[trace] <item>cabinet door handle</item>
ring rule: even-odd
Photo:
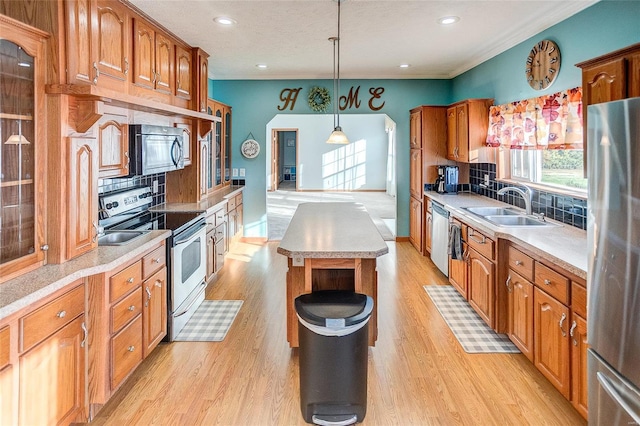
[[[563,328],[563,324],[566,319],[566,314],[564,313],[563,312],[561,318],[559,322],[559,326],[561,330],[563,338],[564,337],[566,337],[566,332]]]
[[[127,283],[131,283],[130,284],[134,282],[134,279],[135,278],[131,277],[127,279]]]
[[[42,245],[40,248],[42,251],[48,251],[49,249],[49,245],[47,244]]]
[[[577,340],[575,338],[574,333],[577,326],[577,324],[575,320],[572,323],[572,325],[569,332],[570,336],[573,338],[573,342],[574,346],[577,346],[578,344]]]
[[[100,72],[98,68],[97,64],[94,60],[93,64],[93,68],[95,72],[94,75],[93,84],[96,85],[98,81],[99,75],[100,77]]]
[[[127,348],[127,349],[129,352],[133,352],[135,350],[135,346],[132,345]]]
[[[151,300],[152,295],[148,287],[145,287],[145,290],[147,294],[147,300],[145,302],[145,306],[146,308],[149,304],[150,299]]]
[[[596,376],[602,387],[611,398],[615,400],[636,423],[640,424],[640,413],[636,413],[636,408],[628,403],[627,400],[619,390],[617,386],[612,383],[602,372],[597,372]]]
[[[510,293],[512,292],[512,288],[510,286],[512,278],[511,275],[509,275],[506,281],[506,286],[508,290],[509,294]]]
[[[130,305],[132,306],[129,306],[128,310],[130,311],[134,311],[135,309],[135,305]]]
[[[523,262],[519,260],[516,260],[515,263],[516,266],[520,266],[523,265]]]
[[[552,284],[550,280],[546,279],[544,281],[545,286],[546,284],[547,286]]]
[[[124,60],[125,67],[124,72],[125,75],[127,75],[129,71],[129,63],[128,58],[125,57]]]
[[[162,259],[160,258],[156,258],[155,261],[156,264],[162,263],[161,262]]]
[[[60,318],[64,318],[66,315],[66,311],[64,310],[59,311],[56,315],[56,317]]]
[[[81,327],[83,331],[83,339],[81,342],[80,346],[83,347],[85,346],[87,339],[88,335],[88,331],[85,322],[81,322]]]
[[[98,225],[95,220],[93,222],[92,220],[92,225],[94,228],[96,232],[92,238],[92,242],[96,243],[99,234],[100,232]]]
[[[126,165],[128,166],[130,163],[130,157],[128,151],[126,151],[125,150],[124,155],[126,159]]]

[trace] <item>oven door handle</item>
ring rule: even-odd
[[[182,238],[174,240],[174,246],[180,245],[189,242],[195,234],[196,234],[203,228],[207,226],[206,222],[204,222],[200,224],[196,226],[195,226],[193,230],[189,230],[182,234],[188,234]]]
[[[176,318],[181,316],[185,314],[190,310],[193,305],[198,299],[197,297],[194,297],[190,304],[181,312],[176,314],[172,314],[173,318]],[[204,281],[199,285],[202,287],[206,286],[206,281]]]

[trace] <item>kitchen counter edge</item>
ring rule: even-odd
[[[581,278],[586,280],[587,270],[587,238],[586,231],[552,220],[547,219],[547,221],[561,225],[544,229],[537,227],[498,227],[479,217],[464,210],[464,207],[488,206],[507,207],[514,208],[514,206],[476,194],[461,193],[457,194],[441,194],[429,191],[425,191],[423,195],[442,205],[455,217],[494,237],[505,239],[525,247],[542,258],[552,262]]]
[[[113,270],[162,242],[171,235],[171,230],[155,230],[127,244],[119,246],[101,246],[76,258],[61,264],[48,264],[4,283],[0,284],[0,321],[24,308],[54,293],[79,279]]]

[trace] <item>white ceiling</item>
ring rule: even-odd
[[[475,0],[459,1],[409,0],[341,0],[340,78],[367,79],[452,78],[594,4],[598,0]],[[337,2],[333,0],[290,0],[282,1],[260,0],[129,0],[136,6],[190,45],[201,47],[211,55],[209,62],[209,77],[217,80],[240,79],[331,79],[333,75],[333,45],[327,38],[337,35]],[[212,21],[216,16],[227,16],[238,22],[232,27],[223,27]],[[460,16],[459,22],[450,26],[440,25],[436,19],[449,15]],[[401,63],[410,63],[409,69],[398,68]],[[267,69],[257,69],[259,63],[268,65]]]

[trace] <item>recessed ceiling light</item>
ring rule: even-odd
[[[408,64],[400,64],[399,67],[402,68],[408,68],[412,65]]]
[[[222,16],[214,18],[214,21],[219,24],[227,26],[233,25],[237,23],[234,19],[228,17]]]
[[[266,69],[267,67],[267,65],[265,64],[257,64],[256,67],[260,69]]]
[[[457,22],[461,19],[457,16],[446,16],[438,19],[438,22],[443,25],[449,25]]]

